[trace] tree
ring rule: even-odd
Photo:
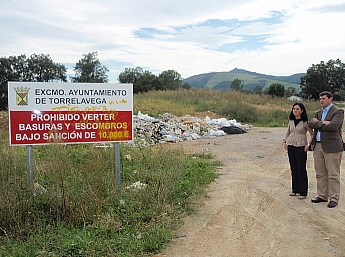
[[[8,91],[7,82],[10,81],[16,80],[18,79],[18,75],[13,72],[10,62],[8,58],[0,58],[0,110],[6,110],[8,106]]]
[[[16,73],[17,80],[21,81],[40,82],[55,82],[62,81],[66,82],[67,78],[66,74],[68,69],[63,65],[58,63],[54,63],[52,59],[49,54],[45,55],[46,54],[33,54],[27,58],[25,54],[18,56],[13,56],[7,57],[11,67],[11,72]]]
[[[28,59],[25,54],[21,54],[23,55],[15,56],[9,56],[8,58],[11,68],[12,71],[16,74],[19,81],[24,81],[22,82],[30,81],[30,77],[31,77],[28,63]]]
[[[257,85],[253,91],[254,94],[262,94],[263,93],[263,89],[262,86],[258,85]]]
[[[297,93],[295,88],[293,87],[288,87],[285,91],[285,97],[288,97],[286,98],[296,95],[296,93]]]
[[[50,55],[39,54],[39,55],[36,54],[32,54],[28,60],[28,69],[30,73],[29,80],[29,81],[46,82],[56,82],[60,81],[67,82],[67,77],[66,75],[67,69],[64,65],[56,63],[53,62],[50,56]]]
[[[84,54],[82,59],[79,60],[74,67],[74,71],[76,75],[71,77],[72,82],[96,83],[107,83],[108,81],[108,75],[106,74],[109,70],[108,69],[105,65],[102,65],[98,58],[98,53],[96,52],[91,52],[93,53]]]
[[[139,92],[146,92],[150,91],[154,89],[156,83],[157,77],[150,72],[149,71],[145,71],[144,73],[140,75],[141,76],[136,79],[135,80],[135,87],[133,86],[135,88],[134,93]]]
[[[13,70],[11,66],[11,64],[8,58],[0,58],[0,83],[1,85],[5,84],[9,81],[18,80],[18,74],[16,74]]]
[[[41,54],[32,54],[28,59],[25,54],[17,56],[13,56],[0,58],[0,110],[4,110],[7,108],[8,96],[7,82],[10,81],[37,82],[48,82],[67,81],[67,68],[63,65],[58,63],[54,63],[49,55]]]
[[[284,97],[285,91],[285,89],[283,85],[279,83],[274,83],[272,84],[271,84],[268,90],[268,94],[272,96],[283,97]]]
[[[122,83],[135,83],[135,82],[144,72],[142,68],[137,66],[136,68],[125,68],[125,71],[120,73],[118,79],[119,82]]]
[[[231,89],[233,89],[235,91],[242,91],[242,89],[244,85],[242,81],[236,78],[237,79],[234,79],[231,83]]]
[[[182,80],[181,77],[181,75],[177,72],[173,70],[166,70],[159,74],[159,78],[161,83],[164,90],[175,90],[180,89]]]
[[[133,85],[133,93],[137,93],[146,92],[153,90],[161,90],[161,84],[158,79],[155,75],[148,71],[144,71],[142,68],[137,66],[136,68],[125,68],[125,71],[120,73],[118,79],[119,83],[132,83]]]
[[[187,90],[191,89],[191,87],[189,83],[184,83],[182,86],[183,89],[187,89]]]
[[[339,91],[339,96],[341,101],[342,99],[342,102],[345,98],[345,89],[343,89]]]
[[[339,59],[335,60],[330,59],[326,64],[322,60],[319,64],[313,65],[307,70],[307,74],[301,78],[301,94],[304,98],[311,99],[319,99],[319,93],[323,91],[329,91],[334,94],[338,92],[345,87],[345,64],[340,61]]]
[[[118,79],[119,83],[133,83],[133,93],[147,92],[153,90],[175,90],[181,88],[181,76],[177,71],[171,70],[163,71],[158,77],[148,71],[144,71],[140,66],[135,68],[125,68],[125,71],[120,73]]]

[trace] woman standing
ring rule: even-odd
[[[307,139],[307,132],[311,133],[309,134],[311,139],[313,135],[313,130],[309,128],[308,123],[308,118],[307,113],[305,107],[302,103],[294,103],[289,117],[288,129],[283,140],[284,144],[284,148],[287,149],[290,166],[292,178],[292,192],[288,195],[295,196],[299,194],[299,199],[305,199],[307,195],[308,187],[308,179],[306,167],[307,153],[309,149],[310,143]]]

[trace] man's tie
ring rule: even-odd
[[[324,121],[325,118],[327,113],[327,109],[325,108],[323,108],[322,112],[322,116],[321,121]]]

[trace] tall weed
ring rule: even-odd
[[[107,147],[98,147],[94,144],[71,145],[53,144],[33,147],[35,182],[34,191],[28,184],[25,147],[8,147],[7,131],[2,131],[0,148],[1,153],[0,184],[0,256],[132,256],[158,252],[171,238],[172,229],[180,223],[182,218],[195,207],[193,198],[202,196],[206,185],[216,178],[216,163],[209,159],[195,158],[184,154],[182,150],[171,150],[161,147],[135,147],[125,144],[121,144],[121,179],[120,190],[116,189],[114,155],[114,149],[110,143]]]
[[[288,115],[291,110],[293,102],[284,98],[273,97],[268,95],[263,95],[244,93],[230,90],[226,91],[220,91],[209,89],[192,89],[190,90],[164,91],[152,91],[134,96],[135,110],[148,114],[154,117],[160,114],[167,112],[177,116],[180,116],[188,114],[193,115],[198,112],[212,111],[228,119],[235,119],[239,122],[244,123],[250,123],[255,126],[285,126],[288,119]],[[307,107],[307,111],[312,115],[314,111],[320,108],[319,102],[303,101]]]
[[[254,107],[241,102],[228,102],[219,108],[218,113],[227,118],[228,119],[236,119],[242,122],[249,123],[253,123],[257,121],[257,117],[259,114],[257,110]]]

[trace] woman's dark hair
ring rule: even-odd
[[[293,114],[293,110],[294,106],[298,105],[301,109],[302,111],[301,116],[301,120],[304,121],[308,121],[308,117],[307,112],[305,107],[302,103],[298,102],[297,102],[295,103],[294,103],[291,109],[291,111],[289,117],[290,120],[295,120],[295,115]]]

